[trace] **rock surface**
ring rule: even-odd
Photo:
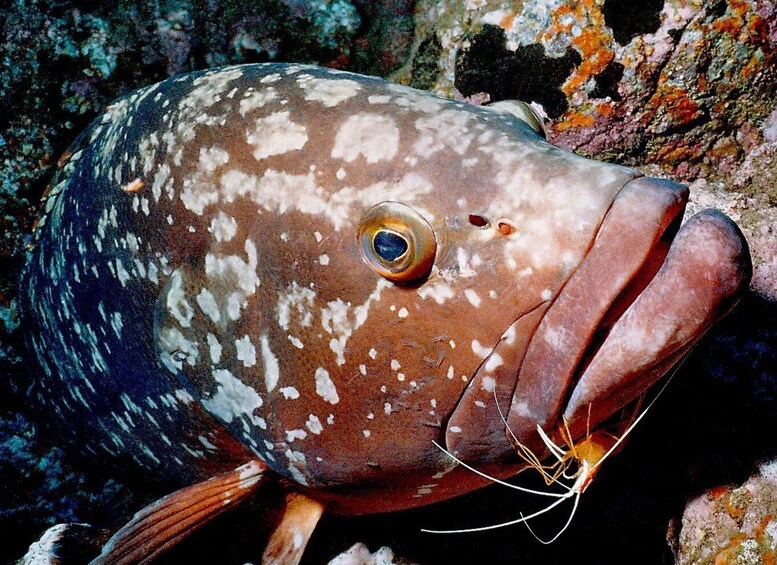
[[[668,563],[675,560],[665,543],[667,523],[675,517],[674,550],[683,563],[705,563],[719,555],[733,563],[756,545],[764,562],[773,546],[774,491],[773,469],[777,446],[767,431],[777,429],[777,117],[777,7],[773,0],[590,0],[458,1],[271,0],[239,2],[228,0],[172,0],[94,5],[77,1],[13,0],[0,14],[2,71],[0,75],[0,330],[0,446],[0,529],[9,534],[0,550],[0,561],[17,558],[54,523],[83,521],[110,528],[160,493],[92,468],[56,442],[56,431],[42,428],[40,415],[24,414],[23,395],[35,363],[25,353],[15,300],[16,281],[40,196],[50,178],[53,164],[75,135],[114,97],[172,74],[214,65],[245,61],[296,60],[385,75],[405,83],[478,103],[516,97],[541,104],[551,119],[548,128],[551,141],[589,156],[639,167],[647,173],[686,180],[693,188],[691,210],[718,206],[741,224],[755,255],[754,293],[696,349],[620,455],[612,459],[586,494],[571,529],[550,548],[539,544],[522,528],[468,536],[431,536],[418,533],[420,527],[468,526],[511,519],[534,502],[493,488],[437,507],[398,515],[325,519],[310,542],[307,563],[325,562],[360,540],[375,548],[389,544],[396,554],[420,563],[541,562],[621,562],[639,547],[639,562]],[[235,523],[245,526],[260,509],[248,509],[213,525],[168,559],[172,563],[198,558],[237,563],[251,559],[252,537],[236,535]],[[552,533],[567,519],[563,512],[536,526],[542,534]],[[229,539],[233,548],[207,541]]]
[[[357,543],[346,551],[338,555],[329,561],[328,565],[412,565],[410,562],[401,560],[397,562],[391,549],[387,547],[382,547],[372,554],[363,543]]]
[[[762,465],[759,471],[740,486],[716,488],[692,500],[685,508],[676,547],[677,565],[704,564],[730,564],[753,565],[777,563],[777,463]]]

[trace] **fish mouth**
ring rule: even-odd
[[[596,427],[624,408],[675,365],[715,321],[732,309],[743,290],[747,288],[752,271],[748,246],[740,230],[728,217],[714,210],[706,210],[681,223],[689,191],[682,185],[659,179],[640,176],[623,186],[604,219],[592,248],[551,304],[531,340],[522,364],[507,420],[511,433],[529,445],[537,445],[536,425],[551,432],[563,414],[575,438]]]

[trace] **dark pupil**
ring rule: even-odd
[[[397,234],[387,231],[378,231],[373,240],[373,245],[376,252],[380,257],[386,261],[393,261],[402,256],[408,250],[408,244],[406,240]]]

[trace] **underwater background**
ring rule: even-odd
[[[0,13],[0,380],[0,563],[15,562],[48,527],[61,522],[85,522],[83,556],[96,532],[113,529],[144,504],[166,492],[79,458],[42,416],[25,410],[25,393],[38,368],[23,346],[25,328],[16,304],[18,277],[41,197],[65,148],[111,101],[137,88],[179,73],[233,63],[275,61],[307,62],[372,75],[475,103],[516,98],[543,106],[550,141],[586,156],[636,167],[647,174],[675,178],[692,186],[691,212],[714,205],[739,222],[753,248],[755,272],[752,289],[732,315],[711,331],[676,374],[663,396],[585,494],[571,528],[551,546],[540,545],[522,525],[485,533],[443,536],[420,533],[421,527],[450,528],[509,520],[538,507],[541,502],[494,486],[459,499],[416,511],[354,518],[325,517],[313,535],[302,563],[323,563],[360,541],[373,550],[389,545],[398,562],[436,563],[758,563],[777,562],[777,464],[777,341],[777,5],[767,0],[510,1],[182,0],[97,3],[69,0],[10,0]],[[257,557],[253,531],[260,532],[262,509],[247,505],[210,524],[163,559],[167,563],[243,563]],[[549,538],[568,519],[567,508],[535,522],[535,532]],[[540,481],[525,474],[515,480],[536,488]]]

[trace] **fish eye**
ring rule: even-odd
[[[394,282],[411,282],[424,277],[430,272],[436,255],[436,240],[431,226],[417,211],[401,203],[388,201],[377,204],[368,209],[360,220],[358,227],[358,238],[362,255],[369,266],[380,275]]]
[[[373,248],[376,254],[386,261],[394,261],[398,259],[406,253],[408,249],[408,242],[400,235],[388,230],[380,230],[375,235],[373,239]]]

